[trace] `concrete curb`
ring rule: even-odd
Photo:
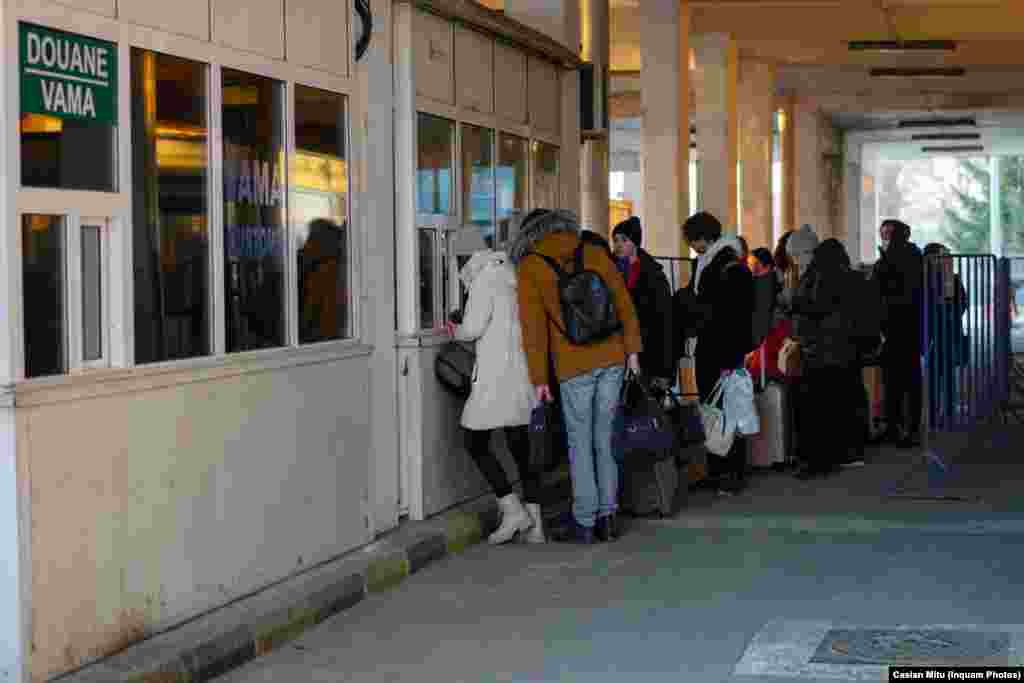
[[[63,683],[203,683],[270,652],[297,638],[305,631],[361,602],[369,594],[387,591],[402,583],[407,577],[444,558],[482,541],[498,524],[499,512],[492,500],[480,500],[426,521],[406,524],[365,547],[226,606],[169,631],[140,642],[111,657],[51,680]]]

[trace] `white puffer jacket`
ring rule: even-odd
[[[476,341],[477,361],[472,392],[464,408],[460,424],[467,429],[480,430],[528,424],[531,412],[536,403],[534,392],[529,380],[518,312],[516,274],[505,253],[489,251],[477,252],[461,270],[459,277],[470,291],[462,322],[455,330],[455,338],[464,341]]]

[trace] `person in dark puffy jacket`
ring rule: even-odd
[[[922,251],[910,240],[911,228],[900,220],[884,220],[880,229],[881,244],[880,257],[874,267],[873,276],[878,283],[883,303],[883,317],[882,330],[885,340],[882,352],[883,378],[886,394],[887,431],[882,440],[893,442],[903,447],[913,447],[920,442],[923,394],[923,379],[921,367],[924,263]],[[904,401],[909,405],[904,413]]]
[[[801,279],[792,301],[795,337],[801,343],[803,375],[800,385],[798,417],[801,470],[796,474],[801,479],[833,472],[847,460],[850,452],[857,449],[863,436],[858,420],[863,389],[853,317],[858,291],[847,251],[837,239],[827,239],[814,250],[811,263]]]
[[[753,289],[752,274],[745,264],[739,262],[741,247],[735,236],[722,236],[722,225],[713,215],[700,211],[685,222],[683,230],[687,240],[699,256],[688,287],[692,291],[696,309],[689,314],[696,319],[697,334],[694,349],[696,379],[701,400],[707,401],[723,373],[743,368],[746,355],[751,350],[753,305]],[[740,492],[746,485],[746,445],[743,439],[737,438],[725,459],[709,455],[709,474],[720,481],[719,491],[729,493]]]
[[[676,367],[672,346],[671,310],[672,306],[670,286],[663,267],[642,246],[642,227],[640,221],[635,215],[615,227],[613,231],[614,248],[619,268],[623,275],[635,306],[639,322],[643,347],[640,357],[641,371],[647,380],[663,388],[672,385]]]

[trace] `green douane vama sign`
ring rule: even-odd
[[[43,114],[64,119],[75,119],[103,123],[115,123],[117,114],[117,49],[114,43],[28,24],[22,22],[19,27],[21,113]]]

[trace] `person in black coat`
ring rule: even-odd
[[[664,389],[673,384],[676,366],[673,354],[671,319],[672,306],[670,285],[662,267],[642,246],[642,227],[640,221],[635,215],[614,227],[613,234],[615,253],[637,312],[644,350],[640,353],[640,365],[645,378]]]
[[[834,471],[847,461],[851,453],[858,454],[862,444],[865,429],[860,420],[864,396],[859,349],[856,337],[856,309],[863,303],[859,300],[858,273],[852,270],[849,257],[842,243],[829,238],[815,248],[811,264],[800,281],[792,301],[795,336],[801,344],[803,375],[799,393],[800,460],[805,464],[796,476],[806,478]]]
[[[882,352],[883,378],[886,394],[887,429],[881,440],[894,442],[903,447],[911,447],[920,443],[923,391],[921,360],[923,328],[923,280],[924,264],[922,251],[910,240],[911,227],[900,221],[889,219],[882,222],[880,230],[881,243],[880,257],[874,268],[874,276],[877,280],[882,297],[883,315],[882,329],[885,340]],[[904,414],[904,401],[909,404],[909,410]]]
[[[722,225],[712,214],[700,212],[690,217],[683,225],[684,236],[699,256],[688,286],[693,295],[698,330],[693,351],[698,389],[702,402],[709,398],[722,373],[743,368],[746,355],[752,350],[753,282],[751,273],[746,264],[740,261],[741,246],[735,237],[722,235]],[[746,445],[738,436],[724,462],[715,456],[709,456],[709,470],[713,477],[717,465],[719,470],[720,490],[736,493],[746,485]]]

